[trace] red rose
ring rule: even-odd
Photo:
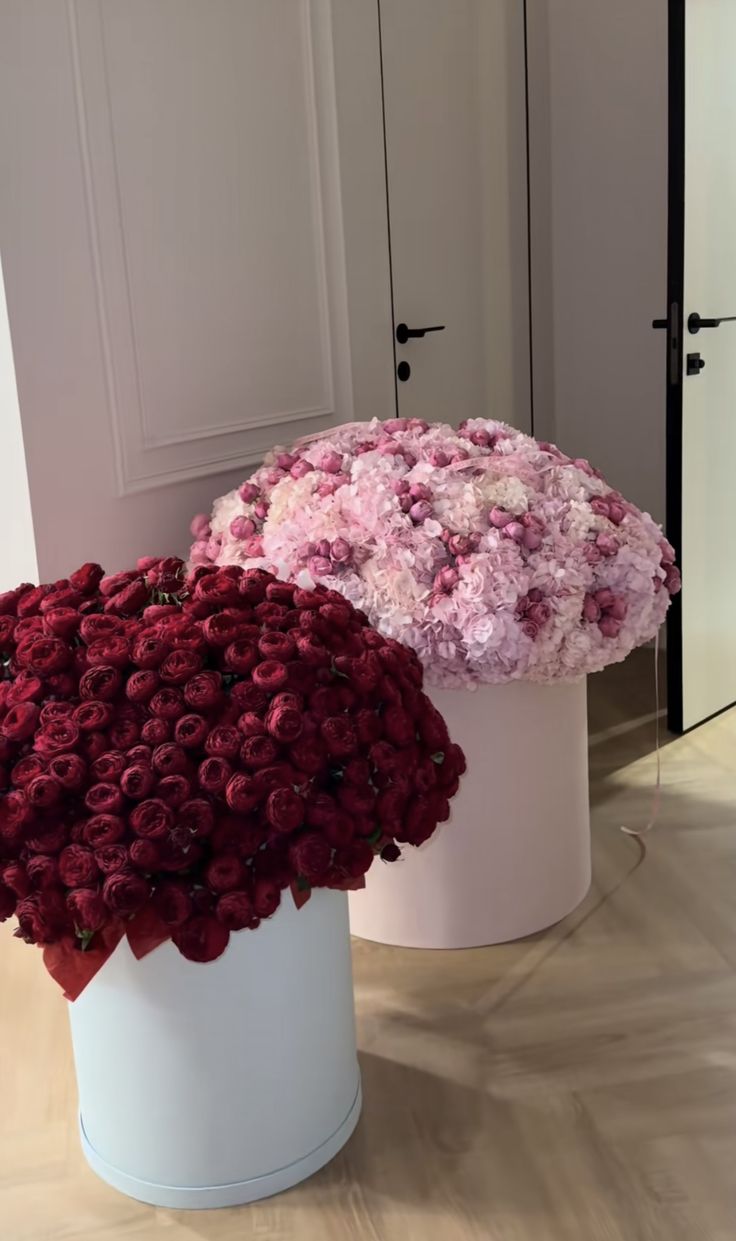
[[[141,670],[151,670],[159,668],[172,649],[170,643],[161,636],[151,634],[138,640],[134,646],[132,653],[132,660]]]
[[[322,722],[320,731],[330,755],[336,758],[348,757],[355,753],[358,746],[358,740],[354,724],[351,718],[344,716],[332,716]]]
[[[277,759],[280,752],[279,747],[274,739],[268,736],[251,736],[244,741],[241,750],[241,758],[244,765],[252,769],[256,769],[272,765]]]
[[[94,855],[91,849],[77,844],[70,844],[62,850],[59,859],[59,872],[62,883],[68,888],[87,887],[96,883],[98,878],[98,869]]]
[[[14,590],[0,594],[0,615],[16,615],[18,602],[25,592],[29,591],[34,588],[29,584],[24,584]]]
[[[93,848],[97,849],[120,841],[125,834],[125,822],[120,818],[111,814],[98,814],[89,819],[84,827],[83,835],[85,842]]]
[[[45,726],[56,723],[61,720],[68,721],[72,719],[75,708],[74,704],[69,702],[52,700],[46,702],[41,710],[39,719],[41,726]]]
[[[101,730],[107,727],[113,717],[113,710],[108,702],[93,700],[80,704],[75,710],[73,716],[74,720],[82,731],[94,731]]]
[[[56,804],[62,795],[62,787],[52,775],[42,775],[36,777],[30,782],[25,791],[29,804],[36,809],[45,810]]]
[[[405,793],[393,788],[388,788],[380,793],[377,802],[377,816],[384,831],[392,835],[401,827],[407,803],[407,797]]]
[[[236,889],[242,886],[247,876],[246,868],[238,857],[234,854],[220,854],[209,863],[205,873],[205,882],[212,892],[219,894]]]
[[[163,681],[172,685],[183,685],[194,676],[199,673],[202,668],[203,662],[202,656],[196,651],[185,649],[176,649],[166,656],[159,669],[160,676]]]
[[[35,853],[50,854],[58,854],[68,841],[69,835],[68,829],[62,824],[58,824],[53,827],[44,826],[46,830],[37,829],[37,834],[27,839],[26,843],[29,850]]]
[[[256,807],[261,797],[261,793],[253,778],[242,774],[235,774],[230,779],[226,787],[225,794],[228,806],[237,814],[245,814]]]
[[[103,896],[106,904],[113,914],[122,917],[130,917],[139,911],[149,898],[150,892],[150,885],[143,877],[132,872],[120,871],[115,871],[106,878],[103,887]]]
[[[41,602],[50,589],[49,585],[40,585],[30,589],[22,594],[17,603],[17,616],[23,618],[30,617],[38,613]]]
[[[129,857],[132,864],[145,873],[150,873],[160,869],[163,859],[161,847],[154,840],[141,838],[134,841],[130,847]]]
[[[257,925],[258,921],[255,915],[251,898],[246,891],[239,890],[226,893],[219,898],[216,908],[217,919],[230,931],[237,931]]]
[[[257,619],[260,625],[264,627],[278,629],[285,621],[288,614],[288,610],[285,606],[270,602],[264,601],[256,606],[254,610]]]
[[[141,732],[142,741],[151,746],[155,747],[168,741],[172,734],[172,726],[168,721],[158,718],[154,718],[146,721],[143,725]]]
[[[7,686],[6,703],[8,707],[24,702],[38,702],[44,695],[44,685],[40,678],[26,671],[22,671],[16,675],[15,680]]]
[[[91,814],[115,814],[122,810],[124,805],[124,798],[118,786],[108,782],[101,782],[91,786],[86,792],[84,800],[87,808]]]
[[[80,635],[87,647],[100,638],[109,637],[122,631],[122,623],[116,618],[100,614],[92,614],[83,617],[80,623]]]
[[[115,720],[109,729],[109,738],[112,745],[116,748],[122,750],[128,750],[139,741],[141,733],[140,723],[136,719],[129,717],[123,717]]]
[[[289,832],[297,829],[304,821],[305,808],[303,799],[293,789],[282,787],[274,790],[269,794],[266,804],[266,814],[268,821],[277,832]]]
[[[14,635],[16,626],[16,622],[14,618],[8,615],[4,615],[0,614],[0,650],[4,652],[8,652],[12,651],[14,644]]]
[[[296,873],[312,885],[319,884],[326,876],[331,864],[332,856],[332,847],[323,836],[316,832],[307,832],[291,845],[289,852],[289,858]]]
[[[255,882],[253,897],[253,905],[255,913],[259,918],[267,918],[273,915],[280,904],[281,894],[279,887],[273,880],[266,878],[260,878]]]
[[[229,929],[213,917],[200,915],[190,919],[181,926],[174,929],[172,933],[172,940],[183,957],[189,960],[202,963],[213,961],[222,955],[229,943]]]
[[[110,750],[96,758],[91,764],[90,773],[95,781],[113,784],[119,782],[121,776],[127,765],[127,760],[124,754],[118,750]]]
[[[336,714],[340,708],[339,696],[335,688],[327,686],[321,686],[312,693],[309,698],[309,707],[312,714],[319,720],[324,720]]]
[[[119,668],[124,668],[129,660],[129,643],[123,634],[116,634],[98,638],[89,645],[87,651],[87,658],[89,666],[99,666],[109,665]]]
[[[198,769],[198,779],[200,787],[208,793],[219,793],[224,791],[232,774],[232,769],[227,760],[217,757],[210,757],[202,762]]]
[[[48,772],[65,790],[74,791],[79,790],[85,782],[87,771],[87,766],[83,758],[77,754],[62,754],[54,757],[49,763]]]
[[[246,737],[265,735],[267,731],[265,721],[256,713],[251,711],[245,713],[240,716],[237,722],[237,726],[242,735]]]
[[[259,713],[264,712],[269,702],[269,696],[251,682],[241,681],[234,684],[230,690],[231,701],[235,703],[241,713]]]
[[[77,633],[81,619],[77,610],[73,607],[57,606],[45,613],[44,622],[45,629],[48,633],[61,639],[70,639]]]
[[[232,642],[225,651],[224,658],[225,666],[230,670],[240,675],[247,675],[258,661],[258,653],[254,644],[246,640],[240,639]]]
[[[187,704],[195,711],[207,711],[216,706],[220,700],[222,680],[220,674],[214,671],[204,671],[198,673],[191,678],[184,687],[184,698]]]
[[[383,714],[383,723],[385,735],[390,742],[399,747],[405,747],[415,742],[415,725],[408,713],[400,706],[393,705],[386,708]]]
[[[341,808],[351,815],[360,818],[371,816],[374,810],[376,802],[376,795],[370,786],[359,787],[343,782],[337,794]]]
[[[148,586],[139,578],[131,582],[110,596],[105,604],[105,613],[120,616],[132,616],[142,608],[150,600],[150,591]]]
[[[68,643],[53,637],[39,637],[31,641],[27,649],[25,660],[29,669],[41,676],[47,676],[61,671],[68,666],[72,658],[72,651]]]
[[[70,891],[67,896],[67,905],[72,915],[76,927],[82,932],[96,932],[104,926],[108,919],[109,913],[101,894],[97,891],[87,888],[81,888]]]
[[[137,836],[149,839],[164,839],[174,824],[174,816],[170,807],[162,799],[152,798],[142,802],[132,810],[129,820],[131,828]]]
[[[190,798],[192,790],[191,782],[184,775],[168,775],[160,780],[156,787],[156,796],[170,806],[175,809],[181,806]]]
[[[301,633],[296,636],[296,645],[299,658],[309,666],[318,667],[326,667],[330,665],[332,657],[330,653],[321,641],[314,635],[310,633]]]
[[[187,749],[201,749],[209,731],[209,723],[199,714],[190,713],[179,718],[176,723],[174,733],[175,740],[181,746]]]
[[[106,875],[125,868],[128,863],[128,851],[123,845],[115,844],[101,847],[95,851],[95,859],[100,871]]]
[[[88,562],[71,574],[69,579],[71,586],[85,595],[93,595],[104,576],[104,571],[99,565]]]
[[[265,571],[258,569],[251,569],[243,572],[238,582],[239,593],[244,600],[252,605],[257,605],[265,599],[270,576]]]
[[[194,589],[194,599],[198,602],[215,605],[219,608],[228,606],[236,603],[239,597],[237,580],[221,570],[217,570],[213,573],[199,578]]]
[[[39,708],[33,703],[22,702],[11,707],[5,716],[0,732],[7,739],[13,741],[23,741],[29,738],[34,732],[39,716]]]
[[[174,743],[168,742],[156,747],[153,752],[152,759],[154,770],[161,776],[180,774],[186,774],[190,767],[186,752],[182,747]]]
[[[155,781],[154,773],[149,765],[144,762],[135,762],[126,767],[120,778],[120,787],[124,795],[132,800],[139,801],[147,797],[154,787]]]
[[[59,885],[59,867],[57,858],[37,854],[29,859],[26,867],[28,875],[34,887],[39,890],[43,890]]]
[[[299,784],[303,779],[302,775],[288,763],[280,762],[264,768],[260,768],[254,775],[254,779],[263,796],[275,789],[281,787],[292,787]]]
[[[291,760],[297,768],[309,775],[316,775],[325,770],[328,761],[326,748],[323,743],[318,737],[310,736],[303,736],[291,746],[290,753]]]
[[[180,690],[173,687],[164,687],[155,693],[149,703],[149,709],[156,716],[165,720],[176,720],[182,717],[186,710],[184,698]]]
[[[268,731],[277,741],[284,743],[292,743],[298,738],[303,730],[304,724],[303,713],[298,708],[287,705],[273,705],[265,721]]]
[[[272,692],[284,687],[288,680],[288,670],[286,665],[277,660],[268,659],[262,662],[253,668],[252,675],[253,682],[260,688]]]
[[[282,633],[273,629],[262,634],[258,642],[258,649],[262,659],[268,662],[273,660],[284,663],[295,657],[297,649],[295,639],[288,633]]]
[[[59,939],[67,928],[67,918],[63,899],[60,893],[52,889],[29,896],[18,903],[16,911],[19,937],[30,943],[49,943]]]
[[[135,703],[147,703],[160,686],[160,680],[157,672],[152,669],[140,669],[132,674],[127,680],[125,693],[129,700]]]
[[[235,726],[216,726],[208,735],[205,742],[205,752],[212,756],[233,759],[239,754],[242,741],[241,734]]]
[[[116,668],[104,665],[95,667],[84,673],[79,682],[79,695],[81,699],[108,701],[114,699],[122,686],[122,677],[120,671]]]
[[[157,886],[153,899],[153,906],[163,922],[170,926],[178,926],[185,922],[191,915],[193,911],[193,906],[191,898],[185,886],[181,883],[174,881],[165,881]]]
[[[33,779],[45,771],[45,764],[37,755],[29,755],[16,763],[12,769],[11,778],[13,784],[21,789],[28,784]]]
[[[242,617],[229,611],[223,611],[211,615],[204,620],[202,627],[202,632],[206,641],[209,646],[223,649],[229,646],[238,639],[242,625]]]
[[[423,743],[431,752],[444,752],[449,745],[449,737],[447,727],[443,718],[428,698],[423,694],[425,706],[418,719],[418,730]]]
[[[50,758],[58,754],[74,750],[80,741],[80,730],[77,724],[71,719],[58,719],[43,726],[36,734],[34,741],[34,750],[46,758]]]
[[[192,798],[178,808],[176,820],[178,827],[186,829],[192,836],[202,838],[208,837],[213,831],[215,819],[214,811],[210,803],[202,798]]]
[[[402,770],[403,761],[399,752],[388,741],[378,741],[370,748],[370,759],[379,773],[384,773],[390,776],[398,773]]]
[[[372,864],[374,857],[374,851],[370,844],[363,840],[355,839],[337,851],[335,861],[338,868],[351,878],[359,878],[365,874]]]
[[[171,596],[176,595],[182,590],[186,567],[181,559],[174,557],[167,557],[157,559],[147,558],[148,562],[146,566],[146,581],[160,593]],[[138,568],[142,568],[140,561]]]
[[[0,869],[3,884],[18,898],[25,898],[31,890],[30,878],[25,866],[19,862],[10,862]]]

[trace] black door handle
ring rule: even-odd
[[[409,328],[406,323],[401,322],[396,328],[396,340],[401,344],[405,344],[409,339],[416,338],[422,338],[429,332],[435,332],[445,330],[445,325],[441,325],[426,327],[418,329]]]
[[[688,316],[687,324],[690,334],[697,334],[701,329],[708,328],[718,328],[722,322],[736,321],[736,316],[724,316],[717,318],[707,318],[701,317],[698,313],[694,312]]]

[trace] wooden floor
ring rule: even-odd
[[[591,703],[595,878],[588,900],[572,917],[545,935],[504,947],[451,953],[400,951],[355,942],[355,965],[365,1108],[358,1130],[343,1153],[311,1181],[277,1199],[235,1211],[189,1213],[147,1209],[105,1187],[85,1168],[77,1145],[73,1078],[64,1004],[34,953],[0,932],[0,1239],[7,1241],[453,1241],[735,1241],[736,1228],[736,711],[721,717],[684,739],[665,742],[663,812],[641,863],[638,844],[618,828],[646,821],[653,782],[651,664],[635,664],[597,679]]]

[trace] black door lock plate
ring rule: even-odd
[[[688,376],[695,376],[699,374],[705,366],[705,362],[701,357],[700,353],[688,353],[686,356],[686,372]]]

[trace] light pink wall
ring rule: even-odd
[[[658,0],[534,0],[528,7],[529,28],[535,426],[538,434],[553,438],[568,452],[590,458],[618,488],[661,520],[664,514],[665,426],[665,335],[651,330],[651,318],[663,316],[666,292],[667,167],[667,1]]]
[[[38,581],[36,553],[24,447],[2,273],[0,265],[0,462],[2,482],[0,486],[0,530],[2,534],[0,545],[0,591],[11,589],[22,581]]]

